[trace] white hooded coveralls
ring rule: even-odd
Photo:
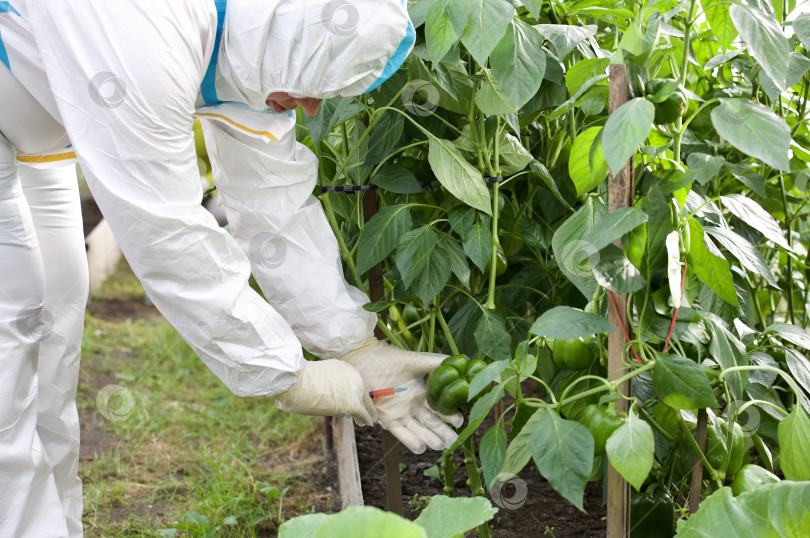
[[[317,98],[357,95],[376,87],[399,67],[413,44],[414,30],[400,1],[362,0],[198,0],[155,2],[123,0],[0,0],[0,98],[9,104],[0,111],[0,267],[3,273],[0,305],[0,536],[81,536],[81,487],[75,472],[78,453],[75,393],[82,311],[86,297],[86,267],[68,270],[49,260],[46,244],[59,243],[77,259],[82,244],[49,240],[40,232],[34,192],[52,181],[72,197],[55,218],[65,218],[75,240],[78,203],[69,169],[55,167],[77,157],[93,194],[129,262],[155,304],[217,376],[238,396],[277,395],[291,386],[304,363],[302,347],[323,358],[339,358],[371,335],[377,318],[361,308],[368,298],[344,281],[336,240],[312,191],[318,178],[315,155],[295,140],[295,115],[272,113],[264,102],[272,91]],[[222,230],[200,204],[202,194],[191,132],[194,115],[201,117],[217,186],[234,236]],[[64,326],[48,332],[67,342],[55,356],[60,399],[51,401],[43,387],[46,338],[22,334],[20,327],[51,316],[64,318]],[[247,284],[252,271],[271,304],[266,303]],[[64,430],[58,435],[45,436],[49,421]],[[47,170],[22,172],[24,165],[44,166]],[[49,122],[65,128],[54,134]]]

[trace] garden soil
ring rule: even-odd
[[[606,510],[602,503],[603,490],[601,481],[588,483],[585,493],[585,512],[580,511],[557,493],[539,473],[531,461],[519,476],[526,486],[526,502],[517,509],[500,508],[490,523],[492,538],[531,537],[604,537],[606,533]],[[423,475],[425,470],[435,465],[439,465],[440,453],[429,450],[419,455],[414,454],[398,443],[401,471],[403,515],[412,520],[418,516],[430,496],[444,494],[440,480]],[[381,433],[379,426],[362,428],[356,426],[355,430],[364,504],[386,509],[386,498]],[[468,496],[471,492],[466,484],[467,474],[463,459],[463,451],[459,448],[454,454],[454,460],[458,467],[454,484],[457,496]],[[507,501],[519,493],[513,487],[506,484],[500,493]],[[478,431],[478,439],[494,422],[491,414]],[[472,530],[466,537],[478,536]]]

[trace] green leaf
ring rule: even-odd
[[[361,103],[353,103],[351,98],[335,98],[325,100],[319,108],[316,114],[312,116],[305,116],[305,123],[309,129],[311,138],[314,144],[320,144],[327,135],[337,126],[358,113],[369,108]]]
[[[715,408],[719,407],[709,382],[701,367],[691,360],[680,356],[657,354],[654,371],[653,382],[653,389],[663,402],[676,409],[696,410],[705,407]]]
[[[588,430],[582,425],[576,422],[560,418],[556,413],[548,412],[543,415],[534,427],[530,440],[530,448],[532,457],[540,472],[554,489],[575,506],[583,511],[584,490],[592,469],[594,446],[593,438]]]
[[[415,524],[421,526],[427,533],[427,538],[442,538],[460,536],[472,529],[490,520],[498,510],[491,505],[489,500],[483,497],[460,497],[452,498],[441,495],[434,495],[428,505],[414,521]],[[396,536],[381,534],[377,536]]]
[[[810,68],[810,59],[799,53],[791,52],[789,56],[789,60],[786,86],[791,87],[799,83],[804,75]],[[759,81],[769,98],[772,102],[776,100],[782,92],[770,78],[762,70],[759,74]]]
[[[519,109],[536,93],[540,86],[544,77],[546,65],[546,56],[542,49],[542,39],[535,29],[518,19],[513,19],[506,32],[490,54],[490,64],[495,78],[503,89],[511,102]]]
[[[810,360],[806,357],[793,349],[785,348],[784,350],[787,367],[797,383],[805,392],[797,395],[808,412],[810,412],[810,384]]]
[[[427,47],[431,60],[436,63],[443,59],[448,52],[458,40],[467,22],[471,7],[469,0],[434,0],[427,12],[427,17],[425,21],[425,38]]]
[[[464,252],[479,269],[484,272],[487,264],[490,260],[492,252],[492,235],[490,230],[480,222],[472,226],[463,241]]]
[[[547,169],[543,164],[536,160],[533,160],[530,165],[530,169],[535,175],[541,179],[546,186],[563,206],[568,209],[572,209],[570,205],[562,195],[556,182]]]
[[[437,239],[436,233],[431,226],[427,225],[403,234],[399,240],[397,252],[396,264],[402,276],[403,284],[408,289],[414,281],[428,263],[431,252],[436,245]]]
[[[503,464],[507,447],[507,435],[505,430],[497,423],[483,435],[478,448],[483,472],[484,480],[488,490],[490,489],[495,479]]]
[[[545,407],[540,407],[530,416],[518,434],[512,439],[507,448],[505,458],[500,472],[495,480],[505,481],[518,475],[525,466],[531,459],[530,439],[537,424],[548,411]]]
[[[543,0],[521,0],[521,2],[524,6],[535,19],[537,19],[542,7]]]
[[[709,344],[709,353],[724,370],[737,366],[747,366],[749,362],[745,346],[732,334],[710,317],[703,319],[711,337]],[[724,377],[733,398],[739,400],[743,398],[743,393],[747,380],[747,371],[729,373]]]
[[[729,4],[721,0],[701,0],[700,3],[713,34],[717,38],[721,51],[726,51],[736,38],[738,33],[729,16]]]
[[[565,306],[558,306],[544,312],[533,324],[529,330],[531,334],[552,338],[569,339],[609,332],[617,329],[601,317],[595,314],[587,313]]]
[[[603,202],[589,198],[577,212],[566,220],[555,232],[552,238],[552,250],[562,273],[573,283],[589,301],[598,287],[592,273],[587,261],[598,251],[584,238],[607,216],[607,209]]]
[[[798,327],[794,325],[786,323],[773,323],[765,329],[764,333],[774,332],[781,338],[787,341],[805,349],[810,351],[810,334]]]
[[[765,106],[741,97],[733,99],[720,99],[720,104],[711,111],[711,120],[717,132],[733,146],[744,153],[759,159],[773,168],[789,171],[788,154],[790,142],[790,130],[786,122]]]
[[[437,247],[431,250],[426,263],[413,283],[413,288],[416,293],[424,305],[428,305],[438,296],[449,280],[451,272],[450,265],[450,257],[448,253],[441,248]]]
[[[372,183],[387,191],[400,194],[410,194],[423,192],[412,172],[402,167],[395,165],[389,165],[380,169],[376,175],[372,177]]]
[[[779,25],[772,16],[744,4],[740,3],[730,5],[729,14],[742,40],[747,44],[750,53],[762,67],[769,77],[780,90],[785,90],[790,47],[788,40],[783,34]]]
[[[598,140],[592,163],[590,157],[592,147],[602,129],[601,127],[590,127],[578,135],[572,146],[568,164],[569,174],[575,186],[577,197],[589,192],[602,183],[607,176],[608,171],[602,148],[601,138]]]
[[[721,202],[730,212],[741,220],[757,230],[768,239],[787,250],[792,250],[789,245],[780,226],[779,222],[775,219],[755,201],[741,194],[731,194],[733,195],[721,196]]]
[[[369,141],[364,163],[366,165],[376,165],[382,162],[391,152],[402,135],[404,127],[404,118],[401,114],[395,113],[382,114],[384,115],[373,127],[369,136]]]
[[[636,490],[640,490],[653,465],[655,449],[655,443],[652,429],[648,423],[638,418],[631,412],[623,424],[607,439],[606,450],[609,461],[625,480],[633,486]]]
[[[515,11],[513,6],[505,0],[472,0],[472,9],[466,26],[461,36],[461,40],[467,50],[473,57],[479,66],[484,66],[489,55],[503,36],[512,19]]]
[[[655,108],[652,103],[641,97],[637,97],[622,105],[609,116],[603,131],[603,140],[609,140],[610,144],[603,146],[603,152],[610,169],[616,173],[626,164],[638,147],[647,137],[651,128],[655,114]]]
[[[705,231],[719,242],[723,246],[748,270],[765,278],[768,283],[776,289],[781,289],[766,262],[760,251],[745,238],[726,228],[721,228],[713,226],[706,226]]]
[[[615,210],[599,222],[599,226],[586,235],[585,241],[591,244],[599,252],[608,245],[619,239],[623,238],[627,234],[647,221],[649,217],[643,210],[635,207],[626,207]]]
[[[400,236],[412,229],[413,224],[409,206],[401,204],[384,207],[366,223],[358,239],[357,274],[362,275],[390,254],[396,247]]]
[[[487,214],[491,214],[491,206],[490,195],[480,171],[471,165],[458,151],[450,140],[431,138],[429,144],[429,150],[428,159],[432,170],[443,186],[458,199],[470,206],[480,210]]]
[[[599,285],[616,293],[633,293],[643,288],[646,282],[640,272],[625,256],[622,250],[614,245],[610,244],[599,253],[599,260],[592,268],[593,273]]]
[[[796,35],[800,40],[803,46],[806,50],[810,50],[810,13],[801,13],[793,20],[793,29]]]
[[[542,252],[548,250],[548,242],[544,232],[544,228],[537,222],[527,217],[521,222],[520,235],[526,245]]]
[[[475,210],[469,206],[463,205],[456,205],[449,210],[448,215],[448,220],[451,227],[462,239],[466,237],[469,231],[471,230],[475,220]]]
[[[353,506],[334,514],[310,514],[294,518],[284,523],[279,529],[279,538],[299,538],[303,536],[314,538],[373,538],[379,536],[394,536],[406,538],[425,538],[429,536],[421,526],[391,512],[386,512],[375,507],[367,506]]]
[[[597,33],[597,25],[575,26],[564,24],[540,24],[534,26],[544,38],[548,39],[552,44],[557,54],[557,58],[561,61],[581,43]]]
[[[478,322],[474,333],[476,342],[481,352],[490,358],[497,361],[504,360],[508,361],[511,357],[511,337],[506,329],[505,320],[502,314],[484,308],[484,314]]]
[[[467,258],[459,241],[450,235],[443,232],[438,232],[438,239],[437,246],[447,252],[449,256],[450,267],[451,271],[464,286],[469,286],[470,270]]]
[[[510,365],[509,361],[503,360],[496,360],[488,365],[473,378],[468,389],[468,401],[472,399],[480,393],[486,386],[490,386],[492,381],[498,378],[503,371]]]
[[[511,102],[497,80],[494,79],[489,70],[484,70],[485,78],[484,83],[479,91],[475,95],[475,103],[484,114],[491,115],[497,115],[508,114],[517,112],[515,105]]]
[[[802,406],[797,405],[786,418],[781,421],[778,426],[778,438],[780,449],[780,465],[787,480],[806,481],[810,480],[810,416]]]
[[[519,139],[511,134],[502,131],[499,137],[499,144],[501,173],[504,177],[510,175],[514,174],[524,169],[534,158],[530,152],[523,147]]]
[[[575,63],[565,74],[565,85],[571,95],[575,95],[582,87],[587,82],[594,79],[596,77],[605,75],[605,71],[610,64],[610,58],[592,58],[581,60]]]
[[[783,481],[778,483],[759,486],[754,490],[734,497],[729,487],[723,487],[711,494],[702,502],[698,511],[687,519],[678,520],[678,538],[732,537],[741,538],[804,538],[810,535],[810,513],[807,509],[810,498],[810,482],[799,482]]]
[[[699,279],[703,282],[722,299],[733,306],[738,306],[738,301],[729,264],[726,260],[710,252],[706,245],[710,241],[699,222],[690,216],[689,221],[691,246],[687,258],[690,267],[697,275]],[[716,252],[716,247],[711,246]]]
[[[504,392],[504,386],[500,384],[493,388],[490,392],[482,396],[474,403],[470,413],[467,426],[460,432],[458,437],[454,443],[446,450],[454,451],[468,438],[475,433],[496,402],[500,400]]]
[[[701,153],[692,153],[688,155],[687,161],[690,171],[696,172],[695,178],[701,185],[705,185],[709,181],[715,177],[725,163],[725,159],[721,156],[712,156]]]
[[[371,312],[377,313],[385,310],[396,303],[396,301],[390,300],[388,301],[370,302],[363,305],[364,310]]]

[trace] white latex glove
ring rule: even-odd
[[[457,435],[446,423],[460,426],[464,419],[459,412],[449,416],[443,415],[431,409],[427,403],[424,376],[437,367],[446,356],[441,354],[404,351],[372,337],[340,359],[350,364],[358,371],[372,392],[384,389],[407,389],[387,396],[377,396],[373,399],[381,426],[389,431],[414,453],[422,453],[426,446],[438,451],[448,447],[456,440]]]
[[[369,390],[359,373],[350,364],[337,360],[325,360],[323,361],[306,361],[305,367],[297,373],[297,380],[288,390],[276,397],[276,407],[282,410],[304,415],[325,416],[351,416],[359,426],[370,426],[377,420],[377,413],[369,394]]]

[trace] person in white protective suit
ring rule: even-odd
[[[295,141],[294,105],[314,114],[322,98],[359,95],[375,88],[398,69],[413,45],[414,31],[401,0],[197,0],[158,2],[123,0],[0,0],[0,377],[0,537],[81,536],[82,497],[77,473],[79,430],[75,400],[87,275],[73,158],[77,158],[93,194],[129,262],[154,303],[216,375],[238,396],[273,396],[280,409],[303,414],[352,416],[361,425],[378,421],[415,452],[449,446],[457,436],[446,423],[460,424],[461,416],[436,416],[425,404],[423,376],[440,363],[442,355],[401,351],[372,337],[376,316],[361,309],[368,297],[344,281],[336,239],[313,193],[317,178],[317,162],[311,151]],[[225,232],[200,205],[202,194],[191,131],[194,116],[201,118],[215,179],[232,232]],[[368,392],[391,387],[407,387],[395,396],[371,400]],[[251,271],[268,299],[269,304],[247,285]],[[306,362],[302,348],[324,360]]]

